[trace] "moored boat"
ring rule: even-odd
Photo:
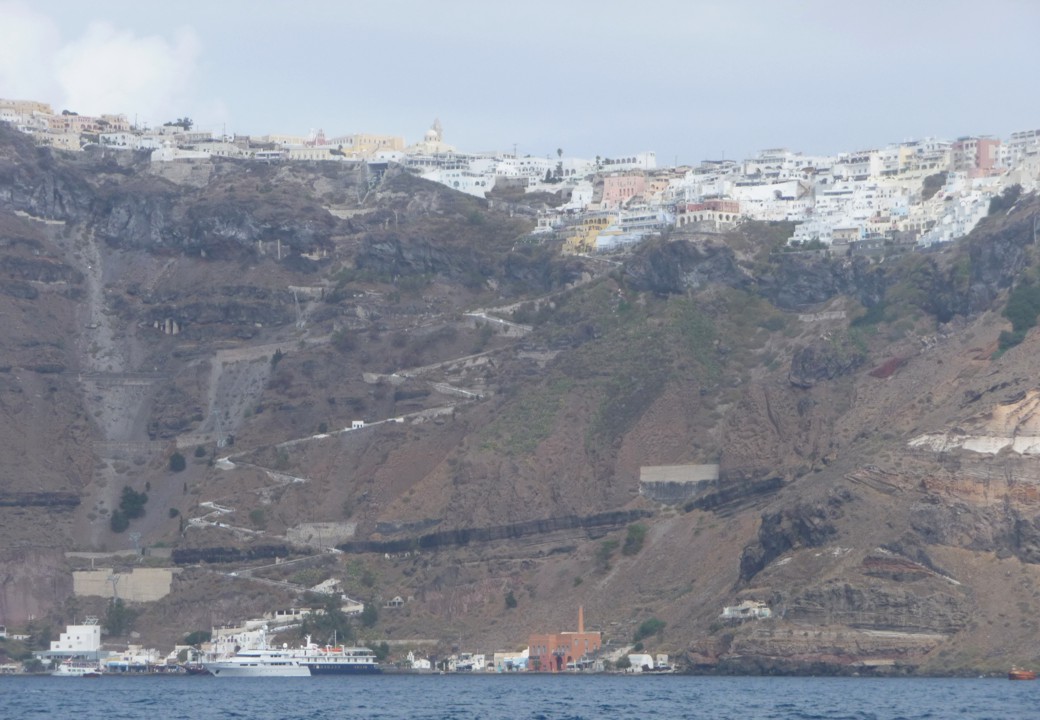
[[[224,659],[204,662],[203,667],[215,676],[224,677],[292,677],[351,674],[373,674],[382,672],[375,655],[368,647],[321,646],[311,643],[308,635],[304,647],[275,649],[265,647],[251,650],[241,650],[233,656]]]
[[[381,672],[375,655],[369,648],[363,647],[325,646],[320,647],[311,643],[309,635],[305,646],[299,650],[293,651],[300,662],[308,667],[312,675],[372,674]]]
[[[1032,670],[1024,669],[1013,667],[1008,673],[1008,680],[1033,680],[1037,679],[1037,672]]]
[[[301,663],[287,650],[264,649],[242,650],[230,658],[202,663],[205,669],[215,676],[222,677],[306,677],[311,675],[309,668]]]
[[[56,668],[52,670],[50,674],[57,677],[101,677],[101,670],[97,661],[86,661],[70,659],[62,662]]]

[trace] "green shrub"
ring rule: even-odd
[[[601,569],[605,571],[610,569],[610,563],[613,552],[616,550],[619,544],[617,540],[609,539],[602,542],[597,550],[596,555],[597,563]]]
[[[1040,312],[1040,286],[1029,284],[1019,284],[1010,293],[1007,305],[1002,314],[1011,321],[1014,331],[1025,331],[1035,326]]]
[[[661,634],[666,624],[665,622],[655,618],[650,618],[642,623],[636,631],[633,640],[637,642],[648,637]]]
[[[1002,331],[999,336],[998,343],[998,351],[1002,352],[1021,343],[1025,337],[1025,331]]]
[[[378,611],[374,603],[369,602],[364,604],[364,608],[360,615],[360,619],[363,626],[367,628],[373,627],[378,621]]]
[[[207,452],[205,446],[199,445],[201,446],[197,446],[194,452],[194,456],[197,458],[202,458],[206,456]]]
[[[1035,326],[1040,315],[1040,286],[1029,283],[1023,283],[1016,286],[1010,293],[1007,304],[1003,312],[1004,317],[1011,321],[1013,332],[1003,331],[999,337],[999,351],[1003,351],[1022,342],[1029,330]]]
[[[107,609],[105,621],[105,628],[108,635],[123,635],[129,633],[132,629],[134,621],[138,613],[127,607],[122,599],[114,599]]]
[[[622,555],[631,556],[637,554],[642,548],[644,543],[647,530],[646,526],[639,523],[628,526],[626,538],[622,547]]]
[[[510,590],[505,597],[505,607],[508,609],[512,609],[516,608],[518,603],[512,590]]]
[[[110,520],[110,529],[116,533],[121,533],[128,529],[129,525],[129,521],[124,513],[119,510],[115,510],[111,515]]]
[[[212,634],[210,630],[197,630],[184,637],[183,644],[188,645],[195,646],[211,640]]]
[[[179,452],[175,452],[170,456],[169,463],[169,469],[173,472],[182,472],[186,467],[186,461],[183,455]]]
[[[119,510],[124,514],[127,519],[135,519],[144,516],[145,512],[145,505],[149,499],[147,493],[138,493],[128,486],[124,486],[121,496]]]
[[[1015,204],[1019,198],[1022,189],[1020,184],[1015,184],[1008,187],[999,195],[993,197],[990,202],[987,214],[992,215],[998,212],[1010,210]]]
[[[266,526],[266,515],[264,509],[260,508],[257,508],[249,512],[250,522],[256,527],[263,530]]]

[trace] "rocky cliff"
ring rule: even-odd
[[[383,608],[369,638],[454,640],[460,632],[483,652],[523,643],[530,632],[569,627],[577,604],[614,645],[628,644],[644,619],[660,619],[665,629],[642,642],[704,672],[978,672],[1033,661],[1040,546],[1034,334],[1007,350],[997,349],[1007,292],[1036,273],[1031,222],[1040,202],[1026,196],[953,247],[870,260],[783,251],[784,226],[749,224],[725,236],[668,236],[607,262],[559,256],[556,241],[531,241],[532,213],[519,194],[484,202],[421,181],[396,167],[380,174],[359,164],[257,164],[221,160],[154,166],[144,157],[100,148],[73,156],[39,148],[0,125],[0,425],[4,458],[0,505],[5,546],[0,622],[16,627],[33,614],[57,626],[98,598],[72,598],[68,572],[81,560],[61,552],[145,549],[183,567],[168,598],[139,606],[138,629],[148,641],[167,643],[203,622],[237,621],[240,608],[287,602],[331,578],[349,595],[378,605],[399,595],[404,606]],[[718,480],[693,482],[677,506],[639,494],[641,467],[718,466]],[[769,617],[721,614],[743,603]]]

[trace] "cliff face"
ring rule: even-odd
[[[1034,658],[1028,642],[1010,626],[1026,621],[1040,576],[1040,473],[1034,469],[1036,337],[997,355],[1006,289],[1034,270],[1031,197],[943,252],[870,261],[779,251],[771,227],[750,225],[726,237],[651,240],[615,265],[559,255],[554,244],[532,244],[521,196],[486,203],[431,185],[393,168],[378,176],[361,166],[256,165],[226,161],[152,167],[142,157],[99,150],[72,157],[42,150],[0,125],[0,305],[6,336],[0,351],[0,447],[5,447],[0,509],[5,545],[26,549],[0,558],[6,578],[0,621],[15,626],[32,613],[60,624],[73,607],[62,550],[111,550],[172,545],[171,564],[201,566],[180,576],[170,598],[140,608],[140,632],[159,643],[184,634],[201,597],[216,623],[233,620],[243,597],[258,607],[274,586],[279,600],[331,578],[368,603],[410,597],[404,608],[382,610],[374,637],[478,637],[481,650],[515,644],[536,628],[567,627],[576,604],[617,643],[627,642],[642,621],[656,616],[667,629],[643,642],[705,671],[955,672],[995,669]],[[696,480],[677,506],[656,503],[638,492],[642,467],[717,466],[717,481]],[[144,514],[117,532],[125,487],[147,495]],[[722,607],[762,602],[770,618],[722,620]],[[298,538],[327,547],[316,528],[333,528],[343,556],[300,546]],[[314,555],[307,563],[258,569],[287,554]],[[509,592],[524,612],[505,606]]]

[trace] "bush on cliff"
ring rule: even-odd
[[[183,455],[179,452],[175,452],[170,456],[169,463],[169,469],[173,472],[182,472],[186,467],[186,461]]]

